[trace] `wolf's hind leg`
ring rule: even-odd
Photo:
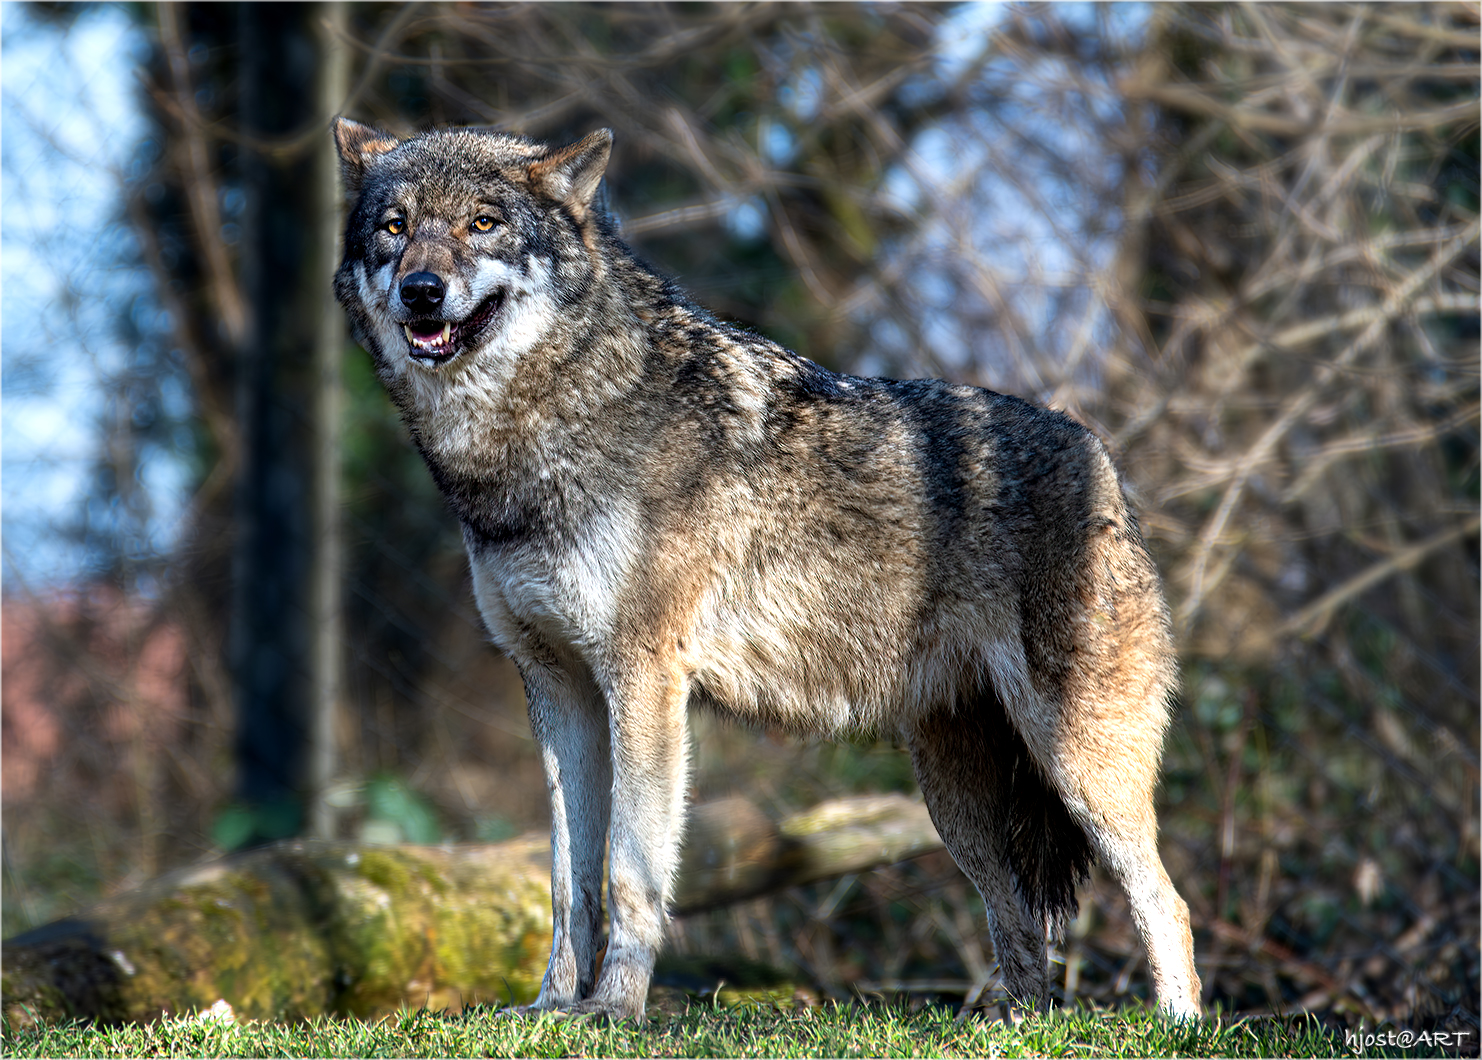
[[[553,943],[549,964],[534,1009],[568,1009],[589,995],[594,987],[596,958],[602,941],[602,869],[610,803],[611,775],[608,716],[601,694],[590,680],[531,665],[523,669],[533,734],[540,745],[551,804]]]
[[[1037,910],[1026,898],[1036,880],[1021,881],[1015,876],[1012,815],[1016,809],[1015,766],[1028,767],[1021,743],[1009,727],[997,699],[989,695],[980,702],[936,712],[918,724],[908,739],[915,772],[933,821],[953,859],[976,886],[986,903],[989,929],[1007,992],[1022,1005],[1045,1011],[1051,998],[1046,946],[1049,918],[1042,902]],[[1069,893],[1074,901],[1073,881]]]
[[[1124,726],[1120,740],[1083,741],[1072,746],[1086,751],[1067,755],[1066,765],[1085,808],[1075,808],[1101,863],[1122,886],[1128,898],[1135,925],[1146,950],[1158,1006],[1164,1014],[1185,1020],[1200,1016],[1200,982],[1194,963],[1190,919],[1187,905],[1176,891],[1159,857],[1154,797],[1159,746],[1141,746],[1137,737]]]

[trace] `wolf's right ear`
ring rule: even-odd
[[[370,162],[398,146],[399,142],[395,137],[372,127],[343,117],[336,117],[331,124],[341,163],[342,177],[348,191],[353,195],[359,192],[365,172]]]
[[[604,128],[592,133],[577,143],[561,148],[544,158],[529,165],[527,171],[531,184],[549,198],[566,206],[580,222],[590,207],[605,171],[610,156],[613,139],[612,130]]]

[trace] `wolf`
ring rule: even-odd
[[[553,945],[538,998],[526,1009],[640,1018],[663,933],[685,818],[688,707],[706,707],[747,723],[804,734],[889,733],[908,748],[924,799],[949,852],[981,892],[1006,991],[1026,1007],[1048,1007],[1047,934],[1076,910],[1076,886],[1096,859],[1125,889],[1163,1013],[1189,1019],[1200,1013],[1189,917],[1158,856],[1153,798],[1176,673],[1169,618],[1157,573],[1110,457],[1093,433],[1067,416],[1013,397],[942,381],[859,378],[835,373],[702,309],[631,253],[598,197],[613,143],[606,128],[564,147],[484,129],[438,129],[403,139],[343,117],[334,126],[349,208],[335,293],[462,529],[477,603],[492,639],[520,668],[551,801]],[[608,844],[610,930],[604,945],[602,875]]]

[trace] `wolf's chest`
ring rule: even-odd
[[[575,649],[579,655],[611,638],[617,620],[619,601],[638,557],[631,516],[622,506],[616,505],[584,518],[580,525],[559,537],[540,536],[501,546],[483,544],[466,535],[476,601],[495,643],[517,658],[538,644],[550,649]]]

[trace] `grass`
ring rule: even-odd
[[[398,1057],[402,1056],[659,1057],[755,1057],[1222,1056],[1354,1056],[1427,1055],[1394,1050],[1359,1053],[1312,1017],[1287,1020],[1213,1019],[1192,1025],[1170,1024],[1142,1010],[1103,1012],[1080,1010],[1024,1020],[1016,1026],[982,1017],[955,1024],[951,1008],[929,1007],[912,1013],[902,1006],[830,1004],[802,1009],[743,1003],[730,1007],[692,1002],[652,1016],[641,1025],[550,1018],[509,1020],[484,1007],[456,1015],[410,1009],[378,1020],[321,1018],[299,1024],[237,1023],[208,1014],[109,1028],[77,1023],[0,1033],[4,1056],[11,1057],[296,1056]]]

